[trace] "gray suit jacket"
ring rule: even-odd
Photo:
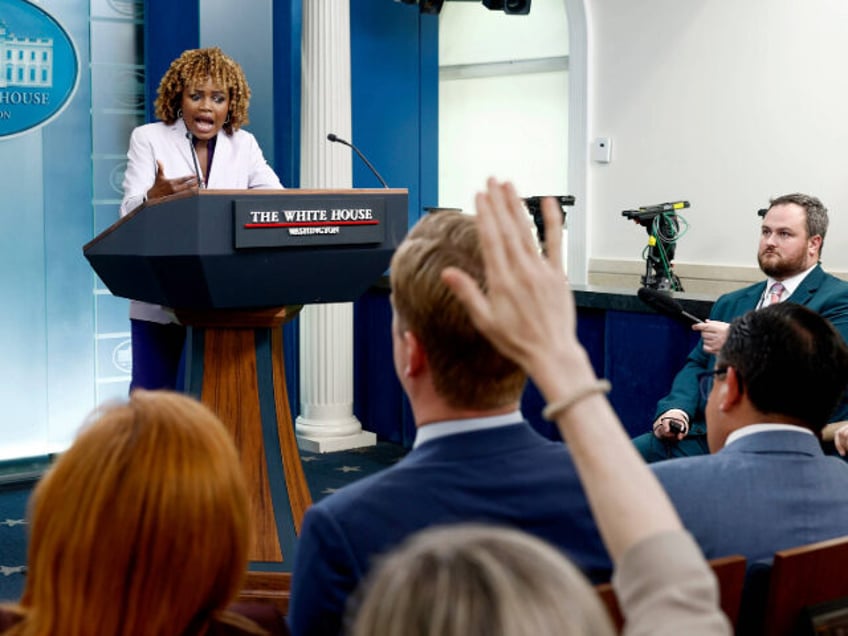
[[[839,458],[825,456],[816,437],[801,432],[770,431],[753,434],[739,439],[713,455],[676,459],[655,463],[651,467],[669,495],[687,529],[693,534],[708,559],[740,553],[750,561],[771,558],[776,551],[848,534],[848,464]]]

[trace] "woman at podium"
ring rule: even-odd
[[[266,161],[254,136],[241,128],[248,123],[250,90],[241,67],[218,48],[185,50],[170,66],[160,81],[155,102],[155,115],[159,121],[137,127],[131,133],[120,214],[124,216],[148,200],[199,188],[220,189],[281,189],[280,180]],[[130,310],[132,346],[132,380],[130,388],[176,389],[186,332],[168,308],[132,300]]]

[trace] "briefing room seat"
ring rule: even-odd
[[[735,625],[738,617],[746,570],[746,560],[743,556],[734,555],[710,560],[709,563],[718,581],[720,596],[720,606],[732,625]],[[621,612],[616,595],[610,583],[595,585],[596,590],[607,609],[617,633],[621,633],[624,623],[624,618]]]
[[[845,624],[845,617],[848,607],[848,536],[780,551],[775,554],[771,569],[764,619],[764,634],[771,636],[781,636],[800,633],[837,634],[835,630],[827,631],[828,624],[832,627]],[[818,622],[817,631],[812,632],[811,620]]]

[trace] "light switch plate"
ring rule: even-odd
[[[591,155],[593,160],[600,163],[610,163],[612,154],[612,142],[610,137],[598,137],[593,142]]]

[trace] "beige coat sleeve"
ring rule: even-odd
[[[625,620],[624,635],[629,636],[646,635],[659,636],[663,635],[712,636],[732,634],[732,627],[719,605],[719,593],[716,579],[693,539],[686,531],[672,531],[653,536],[635,545],[625,553],[613,577],[613,583]]]

